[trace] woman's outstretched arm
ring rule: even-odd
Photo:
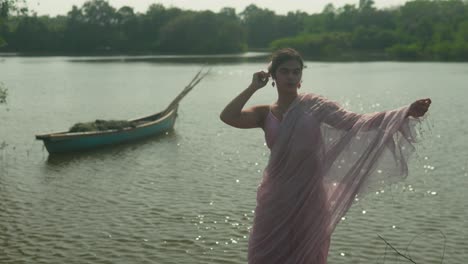
[[[256,91],[265,86],[269,78],[269,74],[265,72],[261,71],[254,74],[252,80],[252,82],[247,89],[242,92],[229,103],[224,109],[220,115],[220,119],[225,123],[231,126],[238,128],[252,128],[261,127],[263,122],[264,112],[267,106],[256,106],[245,109],[243,109],[247,102]]]
[[[349,130],[355,125],[358,120],[366,120],[364,129],[367,130],[373,129],[379,127],[381,123],[385,117],[386,111],[367,114],[359,114],[351,112],[346,110],[335,102],[324,99],[322,102],[324,111],[322,111],[323,117],[323,121],[328,124],[336,128],[343,130]],[[425,99],[421,99],[414,102],[409,106],[407,112],[406,117],[413,117],[417,118],[423,116],[428,110],[431,103],[431,99],[427,98]]]

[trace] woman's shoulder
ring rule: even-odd
[[[332,111],[330,110],[335,110],[339,108],[339,104],[337,102],[333,101],[322,95],[313,93],[306,93],[308,94],[303,94],[302,99],[302,105],[307,109],[316,111],[327,110]]]
[[[304,93],[300,95],[302,100],[302,101],[310,103],[314,103],[326,101],[327,99],[327,98],[319,94],[311,93]]]

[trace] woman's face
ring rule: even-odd
[[[302,77],[302,70],[300,62],[296,60],[288,60],[282,64],[278,67],[275,73],[275,79],[278,89],[285,91],[293,91],[297,89]]]

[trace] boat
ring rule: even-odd
[[[207,75],[209,71],[202,72],[201,69],[192,80],[176,98],[163,111],[144,117],[128,120],[133,125],[129,127],[96,131],[76,132],[67,131],[44,134],[39,134],[35,136],[37,140],[42,140],[49,154],[58,153],[74,152],[95,149],[101,147],[119,144],[138,140],[149,137],[163,134],[173,129],[176,120],[179,103],[186,94],[190,91]]]

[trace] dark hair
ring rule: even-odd
[[[275,73],[279,66],[287,61],[291,60],[295,60],[299,62],[301,67],[301,71],[304,67],[304,63],[302,58],[299,52],[291,48],[284,48],[274,52],[271,57],[271,62],[269,66],[268,67],[268,71],[273,78],[276,78]]]

